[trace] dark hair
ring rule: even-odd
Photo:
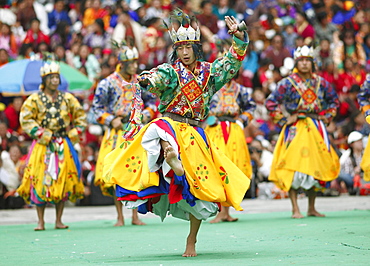
[[[199,43],[192,43],[192,46],[193,50],[196,60],[204,60],[204,56],[202,48],[202,45]],[[177,51],[178,46],[174,45],[173,46],[173,51],[170,55],[170,63],[173,65],[178,58]]]
[[[207,0],[203,0],[200,5],[200,8],[203,9],[204,8],[206,4],[210,3],[211,5],[211,1]]]
[[[105,34],[104,22],[101,18],[99,18],[95,20],[95,22],[100,28],[103,34],[104,32]]]

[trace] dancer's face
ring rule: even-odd
[[[54,91],[58,89],[60,82],[59,74],[51,74],[47,76],[45,82],[45,88],[50,89],[48,90]]]
[[[185,44],[178,46],[177,49],[176,49],[178,57],[184,65],[190,65],[194,63],[196,59],[195,56],[192,45],[190,44]]]
[[[304,74],[308,74],[312,72],[312,60],[311,60],[308,58],[303,57],[303,58],[298,60],[297,64],[297,68],[300,73]]]

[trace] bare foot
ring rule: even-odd
[[[217,223],[221,222],[222,218],[217,216],[217,217],[210,221],[210,223]]]
[[[177,155],[175,151],[172,146],[169,146],[164,149],[164,156],[166,161],[170,166],[174,172],[177,176],[181,176],[184,175],[184,170],[180,160],[177,157]]]
[[[45,230],[44,223],[39,223],[37,227],[33,229],[35,230],[33,231],[41,231]]]
[[[230,216],[225,217],[227,218],[222,219],[223,222],[234,222],[238,221],[238,218],[234,218]]]
[[[116,227],[124,226],[124,221],[122,220],[117,220],[116,224],[113,225]]]
[[[183,255],[181,256],[186,257],[193,257],[197,256],[197,254],[195,250],[196,239],[195,241],[191,239],[188,238],[187,240],[186,249]]]
[[[56,223],[55,225],[55,229],[67,229],[70,227],[66,225],[65,225],[62,223]]]
[[[132,221],[132,225],[147,225],[139,219],[133,219]]]
[[[311,211],[307,212],[307,216],[321,217],[325,217],[325,215],[320,213],[315,210],[313,211]]]
[[[299,212],[294,212],[292,216],[291,217],[295,219],[300,219],[305,217]]]

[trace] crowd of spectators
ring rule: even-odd
[[[222,41],[229,38],[223,16],[234,16],[240,21],[244,20],[248,26],[250,44],[237,81],[252,90],[257,106],[254,119],[245,129],[246,139],[250,143],[253,162],[255,166],[255,176],[260,182],[266,181],[275,141],[280,129],[271,122],[264,104],[265,99],[276,87],[277,82],[291,72],[294,66],[293,52],[296,47],[304,45],[314,46],[316,56],[315,66],[317,73],[329,81],[335,88],[339,95],[340,105],[337,116],[328,128],[334,147],[340,155],[350,147],[347,139],[350,132],[357,131],[366,137],[370,133],[369,127],[360,111],[356,96],[370,69],[370,2],[357,0],[202,0],[40,0],[0,0],[0,67],[12,61],[27,58],[39,58],[43,52],[53,52],[57,59],[70,65],[87,76],[94,84],[90,90],[77,95],[88,113],[96,84],[115,70],[117,62],[116,53],[111,41],[133,43],[140,52],[139,65],[140,71],[153,68],[157,65],[168,61],[172,46],[164,21],[168,21],[169,13],[178,6],[195,19],[200,28],[205,59],[211,62],[217,58]],[[19,125],[19,110],[26,96],[11,96],[0,93],[0,139],[1,153],[0,169],[8,161],[18,175],[8,187],[5,181],[0,181],[0,195],[3,199],[21,179],[28,148],[31,140],[22,131]],[[90,120],[91,124],[85,134],[84,142],[80,149],[86,185],[90,184],[100,140],[105,130]],[[346,192],[346,187],[338,186],[338,192]],[[366,138],[362,139],[366,145]]]

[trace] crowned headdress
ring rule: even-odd
[[[123,41],[120,43],[117,42],[113,40],[112,41],[113,46],[114,46],[119,49],[118,58],[119,61],[123,62],[128,61],[137,60],[139,56],[138,50],[133,45],[130,47],[127,45],[125,41]]]
[[[58,63],[54,61],[46,61],[42,67],[40,69],[40,74],[42,78],[48,75],[53,74],[60,74],[60,67]]]
[[[185,42],[200,42],[200,30],[198,24],[196,29],[195,29],[190,25],[191,21],[190,17],[180,9],[178,8],[172,12],[169,19],[170,27],[169,29],[168,25],[164,22],[164,23],[168,30],[171,39],[174,44],[179,44]],[[180,25],[177,31],[173,28],[173,23],[175,19]]]
[[[296,60],[300,59],[304,57],[306,57],[314,59],[314,51],[312,47],[309,47],[305,45],[306,46],[298,47],[294,52],[294,60]]]

